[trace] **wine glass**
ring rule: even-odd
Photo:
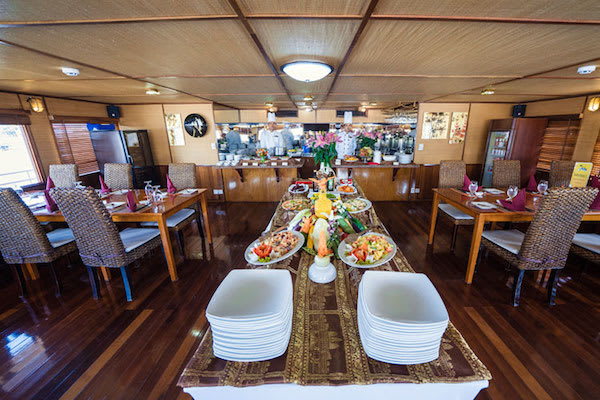
[[[477,181],[471,181],[471,182],[469,185],[469,192],[470,192],[472,196],[476,196],[476,193],[479,186]]]
[[[548,182],[545,180],[541,180],[538,185],[537,187],[539,194],[545,194],[548,188]]]
[[[512,199],[517,195],[519,190],[517,186],[511,184],[507,190],[508,200],[510,201],[514,200]]]
[[[153,189],[151,183],[153,182],[150,180],[146,181],[144,181],[145,185],[144,189],[145,191],[146,199],[148,200],[152,200]]]
[[[160,186],[158,185],[152,187],[153,189],[153,202],[155,206],[159,206],[158,205],[162,200],[162,193],[160,190]]]
[[[75,184],[75,188],[78,189],[84,189],[85,187],[84,185],[83,187],[82,181],[76,181]]]

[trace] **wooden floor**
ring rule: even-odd
[[[200,259],[179,260],[179,282],[171,283],[161,253],[157,252],[132,270],[132,279],[137,300],[126,303],[120,278],[115,274],[101,301],[93,301],[84,267],[60,265],[59,269],[65,288],[62,298],[55,299],[50,275],[40,266],[41,278],[31,286],[35,294],[26,303],[17,298],[17,288],[3,267],[0,298],[0,399],[188,399],[176,385],[179,375],[194,351],[206,327],[204,309],[217,285],[231,268],[244,267],[243,250],[266,227],[276,204],[257,204],[212,205],[210,216],[215,239],[214,247],[204,251],[195,227],[186,232],[187,258],[204,256]],[[454,323],[494,376],[489,388],[480,393],[479,399],[600,399],[600,268],[591,267],[583,274],[579,260],[571,259],[561,278],[556,307],[545,305],[545,289],[535,282],[533,275],[526,275],[519,308],[509,306],[510,291],[504,266],[492,256],[479,267],[471,286],[463,282],[470,235],[470,228],[461,228],[455,256],[449,251],[450,225],[439,222],[434,253],[427,250],[426,239],[430,209],[430,203],[376,203],[376,210],[398,245],[416,271],[426,273],[442,295]]]

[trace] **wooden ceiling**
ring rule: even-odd
[[[311,94],[320,108],[346,108],[374,101],[379,109],[415,101],[518,102],[567,97],[600,92],[600,3],[596,0],[492,0],[466,1],[330,0],[326,1],[270,0],[77,0],[0,0],[0,90],[45,95],[119,104],[215,102],[217,107],[264,108],[264,102],[273,101],[281,109],[293,108],[306,95]],[[301,83],[280,73],[282,64],[297,59],[321,60],[334,66],[334,73],[319,82]],[[576,74],[577,65],[599,64],[598,72],[584,76]],[[63,66],[80,68],[81,75],[71,79],[60,72]],[[496,95],[480,96],[481,89],[492,86]],[[160,96],[145,95],[147,88],[158,88]]]

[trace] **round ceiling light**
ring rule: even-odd
[[[151,88],[147,90],[146,89],[146,94],[149,95],[159,95],[160,93],[157,89]]]
[[[481,91],[481,95],[493,95],[495,92],[496,91],[492,88],[486,88]]]
[[[63,73],[64,74],[68,76],[73,77],[78,76],[80,72],[79,69],[75,68],[67,67],[62,67],[62,69],[61,69]]]
[[[309,61],[295,61],[282,66],[282,70],[285,74],[298,81],[309,82],[317,81],[324,78],[332,72],[333,68],[329,65],[321,62]]]

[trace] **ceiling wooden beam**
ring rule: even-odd
[[[26,50],[49,57],[70,63],[76,64],[110,74],[149,84],[154,86],[163,88],[210,102],[226,107],[234,109],[238,109],[235,107],[213,101],[209,99],[188,93],[184,91],[148,81],[144,79],[138,78],[125,74],[117,72],[93,65],[83,62],[71,59],[26,46],[3,39],[0,39],[0,45],[6,45]]]
[[[267,64],[273,73],[275,77],[279,83],[281,87],[285,92],[292,103],[296,106],[295,102],[292,98],[290,93],[282,79],[278,71],[265,49],[251,25],[246,17],[243,13],[239,5],[236,0],[228,0],[229,4],[237,14],[240,21],[248,33]]]
[[[60,99],[66,100],[81,101],[90,103],[101,104],[109,105],[111,103],[100,102],[102,101],[84,100],[72,97],[59,96],[26,92],[15,91],[0,89],[0,93],[14,94],[18,96],[21,95],[25,96],[42,97]],[[20,103],[20,97],[19,100]]]
[[[440,21],[463,22],[504,23],[527,24],[548,24],[571,25],[600,25],[600,20],[582,20],[564,19],[542,18],[498,17],[470,16],[451,16],[429,15],[390,15],[378,14],[371,17],[372,20],[414,21]]]
[[[361,20],[361,22],[341,62],[338,66],[335,73],[334,77],[328,90],[322,102],[325,103],[331,92],[340,74],[352,51],[357,43],[373,12],[378,3],[379,0],[370,0],[369,4]]]

